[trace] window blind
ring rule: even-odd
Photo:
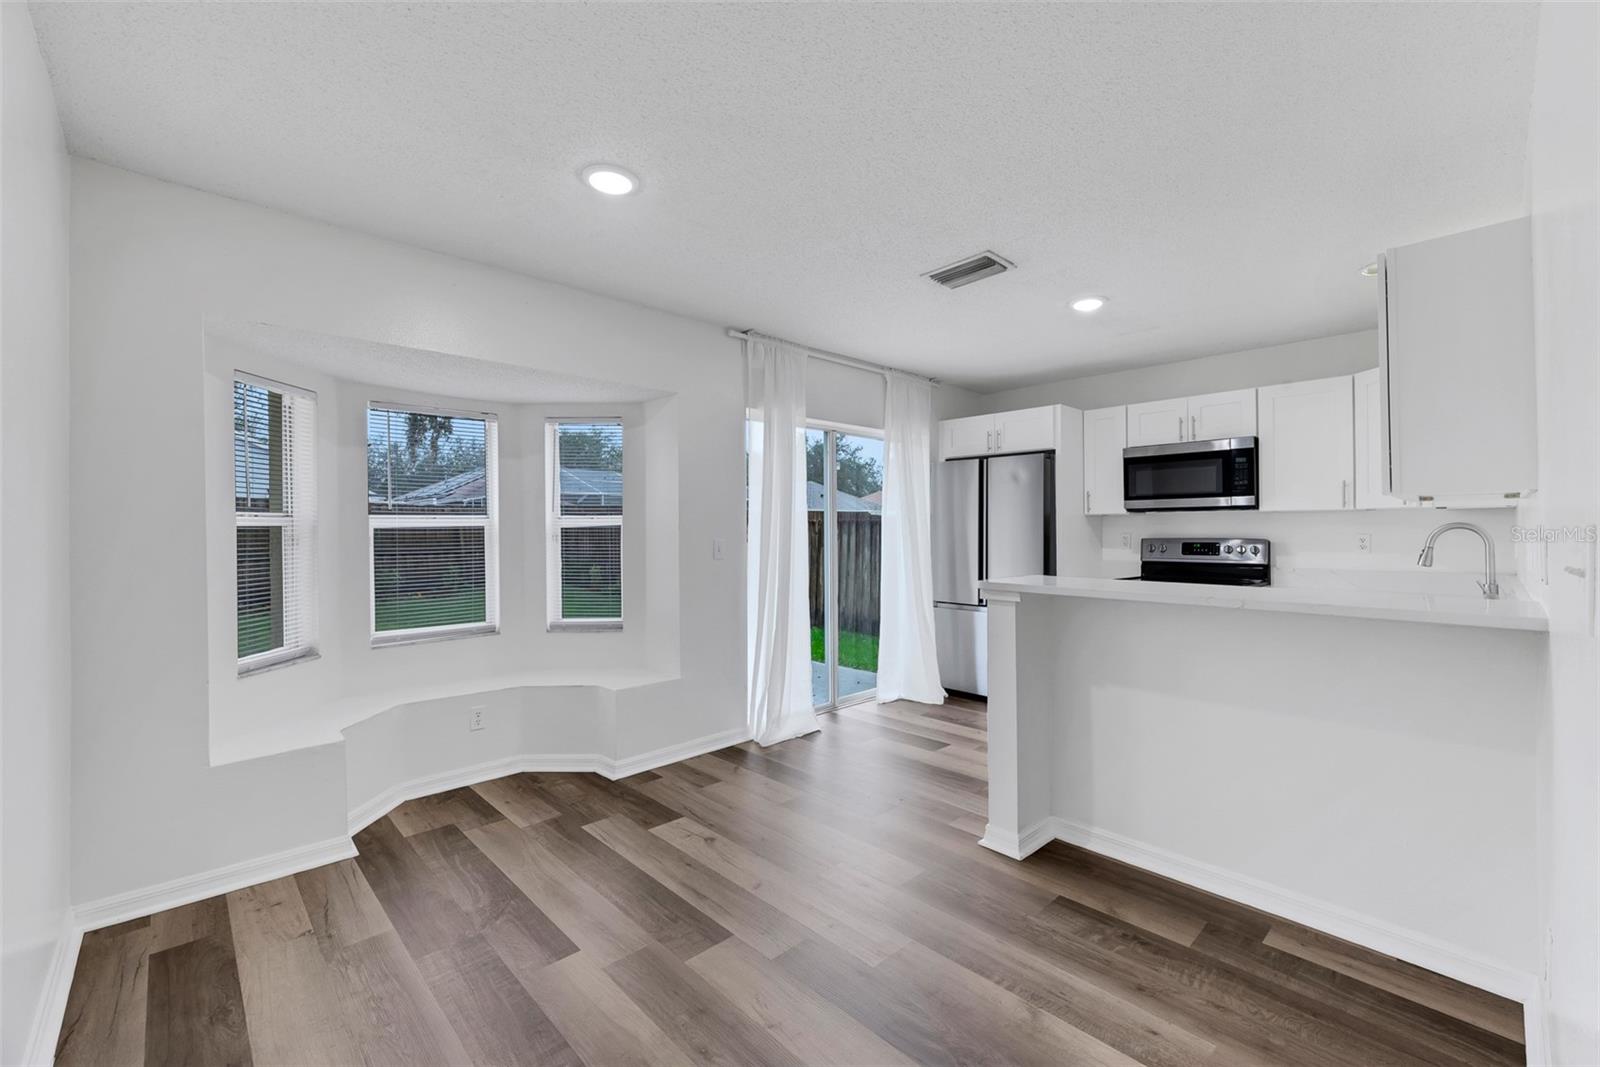
[[[375,644],[452,631],[491,631],[498,625],[497,536],[497,423],[493,416],[400,408],[372,404],[367,413],[368,465],[368,506],[372,563],[372,633]]]
[[[305,655],[315,649],[314,574],[315,498],[313,447],[315,435],[315,397],[309,392],[237,374],[233,383],[233,415],[236,539],[236,626],[238,666],[240,674]]]
[[[547,424],[547,453],[552,461],[549,475],[547,587],[549,591],[549,618],[552,625],[621,626],[622,614],[623,426],[618,419],[571,420],[555,419]]]

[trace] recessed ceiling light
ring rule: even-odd
[[[1102,308],[1106,302],[1104,298],[1096,296],[1087,296],[1073,301],[1070,306],[1079,313],[1087,314],[1095,312]]]
[[[1378,275],[1379,271],[1379,264],[1375,261],[1367,264],[1361,268],[1360,273],[1363,277],[1374,277]]]
[[[639,183],[635,176],[623,168],[610,164],[593,164],[582,171],[582,179],[588,186],[598,192],[612,196],[622,196],[635,192]]]

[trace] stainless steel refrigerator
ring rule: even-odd
[[[987,695],[987,650],[986,607],[977,585],[983,579],[1055,573],[1054,453],[948,460],[937,465],[933,496],[934,595],[938,657],[942,683],[947,690]]]

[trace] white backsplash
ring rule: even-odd
[[[1274,561],[1277,566],[1304,569],[1420,571],[1415,561],[1431,529],[1450,521],[1465,521],[1482,527],[1494,538],[1497,566],[1501,575],[1514,573],[1518,558],[1511,538],[1516,509],[1415,509],[1371,511],[1295,512],[1236,511],[1151,513],[1103,517],[1102,554],[1106,560],[1136,561],[1140,538],[1164,536],[1230,536],[1265,538],[1271,541]],[[1470,533],[1454,532],[1444,535],[1436,545],[1434,572],[1481,572],[1484,563],[1482,542]],[[1362,554],[1357,547],[1360,534],[1371,534],[1371,552]]]

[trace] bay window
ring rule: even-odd
[[[498,627],[498,572],[497,423],[494,415],[374,404],[367,411],[368,516],[371,569],[371,635],[374,646],[426,638],[495,632]]]
[[[622,620],[623,425],[618,419],[554,419],[547,421],[547,578],[549,627],[553,629],[621,629]]]
[[[313,443],[315,435],[315,396],[308,391],[236,374],[233,383],[233,422],[237,665],[240,675],[315,653],[316,640],[313,589],[315,514]]]

